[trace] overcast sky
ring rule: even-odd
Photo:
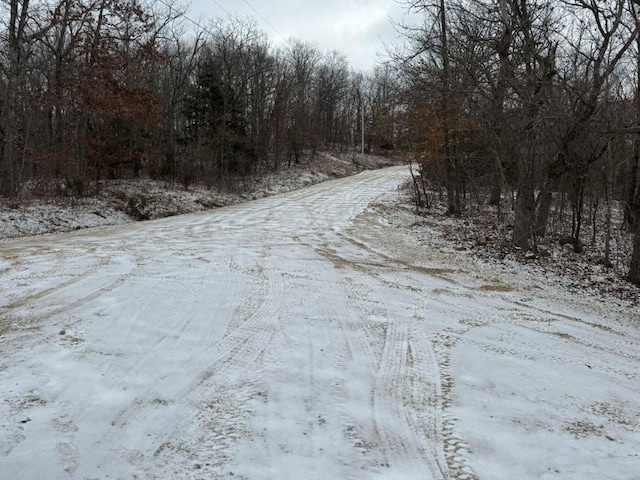
[[[188,15],[195,19],[210,19],[216,17],[228,17],[227,12],[242,17],[253,17],[260,28],[268,34],[274,45],[278,46],[291,37],[317,44],[324,51],[337,50],[345,54],[354,69],[368,70],[374,65],[377,53],[384,53],[384,43],[393,43],[397,35],[389,19],[402,20],[404,12],[403,8],[393,0],[192,0]],[[264,19],[260,18],[251,7],[255,9]]]

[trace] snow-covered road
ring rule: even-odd
[[[409,174],[402,166],[321,184],[291,193],[205,213],[67,234],[0,242],[0,479],[247,479],[251,480],[364,479],[640,479],[640,335],[637,311],[615,311],[597,300],[570,298],[540,280],[484,271],[434,237],[434,248],[418,249],[402,222],[414,221],[408,213],[385,207],[398,196],[397,187]]]

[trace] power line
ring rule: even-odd
[[[182,12],[171,5],[164,0],[157,0],[171,10],[177,13],[182,17],[193,24],[213,37],[215,35],[207,28],[206,28],[199,23],[188,16],[183,12]],[[217,4],[224,10],[226,11],[226,9],[218,4],[216,0],[212,0]]]
[[[213,36],[213,33],[208,29],[204,27],[199,23],[188,16],[183,12],[181,12],[171,5],[164,0],[157,0],[171,10],[178,13],[187,20],[204,31],[208,33]],[[286,42],[287,40],[281,32],[274,26],[250,4],[247,0],[242,1],[260,18],[276,33]],[[210,0],[223,10],[231,17],[231,13],[222,5],[216,0]]]
[[[286,42],[287,40],[281,32],[276,28],[259,12],[246,0],[242,0],[250,9],[270,27]],[[217,3],[216,0],[211,0],[216,3]]]
[[[231,16],[231,13],[223,6],[217,1],[216,0],[212,0],[216,5],[226,12],[228,16]]]

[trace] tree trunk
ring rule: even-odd
[[[610,259],[611,228],[612,210],[612,181],[614,174],[614,164],[611,138],[608,143],[608,167],[605,171],[604,179],[605,187],[606,214],[605,225],[605,239],[604,262],[605,266],[610,267],[612,266]]]
[[[421,194],[418,182],[416,177],[414,174],[413,169],[411,163],[409,163],[409,170],[414,184],[416,199],[416,212],[418,212],[420,207],[424,205],[423,204],[421,198]]]
[[[457,167],[457,163],[453,157],[451,132],[449,123],[451,86],[450,83],[450,66],[448,46],[448,30],[445,2],[444,0],[440,0],[441,42],[441,52],[443,67],[443,79],[441,105],[441,113],[444,142],[444,163],[446,171],[446,181],[447,201],[448,205],[447,214],[457,216],[461,214],[461,205],[459,187],[459,173]]]
[[[597,197],[593,197],[591,202],[592,208],[591,223],[592,221],[592,240],[591,242],[592,246],[596,246],[597,236],[597,219],[599,204],[599,200]]]
[[[493,183],[491,190],[490,205],[498,207],[498,216],[500,216],[501,199],[503,176],[503,164],[509,156],[505,143],[505,132],[507,125],[504,108],[511,66],[510,63],[510,52],[512,41],[512,31],[510,17],[506,0],[500,0],[502,28],[501,36],[495,46],[500,62],[496,88],[492,99],[493,113],[494,118],[493,125],[496,156],[496,160],[494,164]]]
[[[499,174],[495,174],[494,177],[490,195],[489,205],[493,206],[500,207],[501,193],[502,193],[501,184],[501,179]]]
[[[28,17],[29,0],[11,0],[7,48],[8,64],[7,79],[3,105],[0,115],[0,129],[3,133],[2,157],[0,159],[0,193],[16,198],[18,194],[20,183],[18,163],[18,146],[20,142],[19,135],[18,114],[20,85],[23,79],[21,74],[24,62],[23,53],[23,46],[25,39],[25,30]]]
[[[640,223],[640,180],[639,176],[640,172],[640,134],[636,134],[635,136],[632,162],[627,197],[625,207],[625,223],[629,229],[632,233]],[[640,113],[638,118],[640,119]]]
[[[536,216],[535,235],[540,238],[544,238],[546,234],[552,202],[552,193],[547,183],[540,195],[539,203]]]
[[[640,226],[637,226],[635,233],[632,257],[630,268],[627,277],[628,281],[636,285],[640,286]]]
[[[575,211],[576,220],[576,224],[574,234],[574,253],[582,253],[582,249],[580,239],[583,216],[584,200],[585,178],[583,177],[580,181],[577,197]]]
[[[635,232],[640,224],[640,180],[639,176],[640,164],[640,133],[635,133],[633,137],[633,155],[631,167],[630,177],[625,208],[625,222],[630,232]],[[640,121],[640,36],[636,40],[637,51],[636,54],[636,72],[635,112],[635,122]],[[639,20],[636,14],[636,10],[634,6],[633,11],[635,20],[637,25]]]
[[[532,237],[535,223],[535,201],[532,169],[530,164],[531,160],[526,161],[521,160],[515,213],[515,217],[513,235],[513,241],[515,245],[525,250],[529,250],[529,241]]]

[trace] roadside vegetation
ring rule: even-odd
[[[640,36],[640,6],[637,1],[553,0],[441,0],[429,2],[407,1],[407,9],[421,16],[423,24],[399,26],[407,42],[394,55],[404,81],[407,138],[420,169],[413,175],[417,208],[429,210],[437,197],[443,197],[448,215],[458,217],[474,216],[479,211],[494,227],[477,232],[533,256],[544,254],[547,245],[559,242],[569,246],[576,255],[587,255],[607,267],[617,267],[630,282],[640,285]],[[625,259],[619,259],[620,245],[632,244]]]

